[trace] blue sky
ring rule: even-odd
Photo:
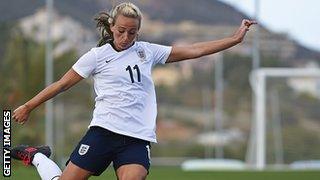
[[[284,32],[288,33],[291,38],[296,40],[302,44],[310,48],[320,51],[320,0],[260,0],[260,8],[259,21],[270,29],[276,32]],[[229,4],[233,6],[250,16],[254,15],[255,0],[220,0]]]

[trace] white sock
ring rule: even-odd
[[[36,153],[34,156],[32,163],[37,169],[38,172],[42,180],[56,180],[60,177],[62,172],[55,162],[50,159],[43,154],[41,153]]]

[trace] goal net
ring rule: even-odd
[[[263,169],[268,167],[303,168],[320,168],[320,70],[315,68],[261,68],[252,73],[250,79],[254,94],[254,109],[251,134],[249,147],[247,155],[247,160],[255,169]]]

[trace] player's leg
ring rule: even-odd
[[[145,180],[147,176],[148,172],[145,168],[145,167],[139,164],[126,164],[128,165],[123,165],[119,167],[116,171],[116,174],[119,180]]]
[[[61,174],[61,170],[60,169],[52,160],[48,158],[51,154],[51,149],[47,146],[41,146],[35,147],[25,145],[21,145],[11,149],[11,154],[13,158],[18,160],[22,160],[25,165],[34,165],[36,168],[42,180],[55,180],[59,178]],[[50,171],[47,170],[49,169]]]
[[[93,173],[80,167],[76,165],[71,162],[69,162],[67,166],[64,170],[59,180],[85,180],[89,179],[89,178]]]
[[[125,136],[124,139],[125,145],[121,148],[119,150],[114,160],[113,161],[114,169],[116,170],[116,174],[119,180],[142,180],[146,179],[150,165],[150,143],[146,141],[130,137]]]

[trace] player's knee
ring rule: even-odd
[[[60,180],[85,180],[89,179],[89,178],[92,174],[92,173],[86,170],[81,168],[74,164],[70,161],[67,166],[62,173],[59,179]]]
[[[122,175],[121,175],[117,178],[120,180],[145,180],[147,175],[137,174],[133,175],[135,174],[124,174]]]
[[[117,174],[119,180],[145,180],[147,176],[147,173],[142,171],[122,171],[121,173]]]

